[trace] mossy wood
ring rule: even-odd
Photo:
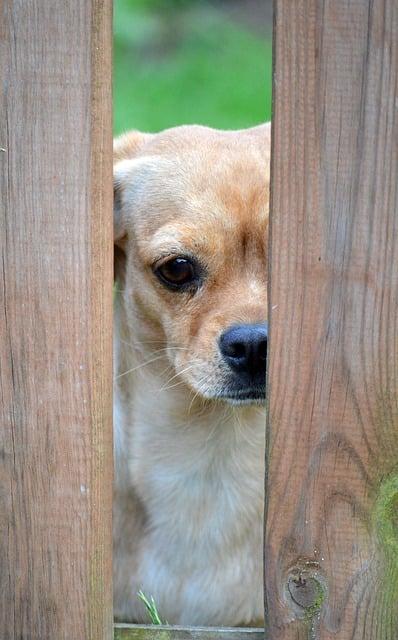
[[[270,321],[271,327],[268,390],[270,403],[267,454],[268,465],[265,556],[267,637],[271,640],[396,640],[398,636],[398,147],[398,5],[396,0],[373,1],[369,0],[276,0],[272,188]]]
[[[265,640],[264,635],[264,630],[252,628],[238,628],[192,627],[168,626],[116,624],[114,630],[114,640]]]
[[[111,107],[111,0],[7,0],[0,4],[0,211],[0,318],[0,636],[2,640],[109,640],[113,634],[111,569],[112,407],[112,154]]]

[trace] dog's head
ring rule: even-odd
[[[194,392],[206,398],[222,399],[231,403],[264,402],[267,335],[267,249],[269,194],[270,130],[269,124],[242,131],[219,131],[197,126],[180,127],[157,134],[129,133],[115,141],[115,217],[116,277],[121,280],[127,321],[137,338],[157,352],[164,347],[175,371]]]

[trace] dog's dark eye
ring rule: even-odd
[[[184,287],[197,281],[198,275],[195,266],[192,261],[187,258],[179,257],[170,260],[162,264],[162,265],[155,269],[155,273],[160,280],[167,285],[175,289]]]

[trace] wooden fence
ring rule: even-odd
[[[398,96],[398,5],[396,0],[279,0],[276,4],[272,183],[269,400],[270,404],[265,559],[266,591],[266,616],[269,638],[287,640],[328,639],[355,640],[392,640],[398,638]]]
[[[270,322],[269,406],[265,559],[266,637],[270,640],[397,640],[398,631],[398,6],[395,0],[275,0]],[[112,443],[111,434],[112,235],[111,174],[111,0],[4,0],[1,5],[0,78],[0,244],[1,248],[0,309],[0,637],[4,640],[109,640],[112,636],[111,530]],[[118,625],[114,637],[229,638],[242,632],[132,629]],[[259,632],[246,630],[241,637],[259,639]]]
[[[98,0],[6,0],[1,3],[0,108],[1,215],[0,238],[2,256],[0,284],[1,423],[0,429],[0,639],[5,640],[109,640],[112,632],[111,535],[112,446],[111,428],[112,242],[112,178],[111,83],[111,2]]]

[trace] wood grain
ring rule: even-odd
[[[398,167],[398,3],[394,0],[276,0],[272,189],[269,400],[270,409],[267,451],[268,477],[265,554],[266,612],[269,639],[394,640],[398,637]]]
[[[4,0],[0,6],[0,148],[0,250],[0,363],[0,635],[3,640],[109,640],[112,636],[111,531],[112,441],[111,428],[112,390],[112,177],[111,84],[111,0]]]
[[[264,630],[257,628],[200,627],[188,627],[161,625],[144,625],[116,624],[114,628],[114,640],[264,640]]]

